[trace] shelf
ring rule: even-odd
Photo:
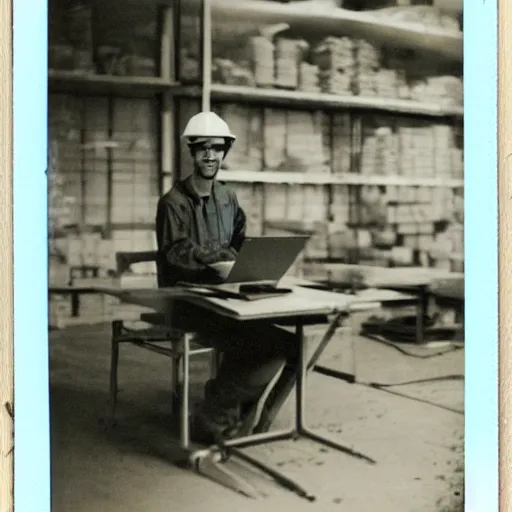
[[[295,106],[306,108],[344,108],[375,109],[390,112],[439,117],[446,116],[463,117],[463,106],[444,106],[437,104],[390,98],[351,96],[344,96],[322,93],[311,93],[292,90],[268,89],[218,84],[213,84],[211,88],[211,99],[216,100],[223,100],[252,102],[263,102],[268,105]],[[144,94],[150,94],[167,91],[176,96],[201,98],[202,88],[198,86],[182,86],[159,77],[139,77],[92,75],[71,71],[61,71],[49,70],[49,92],[67,92],[74,91],[90,93],[126,92]]]
[[[414,178],[395,176],[369,176],[353,174],[337,175],[322,173],[285,172],[275,171],[235,171],[221,170],[218,175],[218,180],[235,183],[262,183],[285,184],[307,184],[330,185],[370,185],[393,186],[415,186],[438,187],[461,188],[464,186],[464,180],[460,179]]]
[[[337,109],[350,108],[370,110],[374,109],[389,112],[438,117],[449,116],[463,117],[463,106],[443,106],[439,104],[426,103],[409,100],[377,97],[345,96],[323,93],[312,93],[293,90],[269,89],[219,84],[211,84],[211,100],[240,101],[248,103],[263,103],[267,105],[272,105],[298,107],[305,109],[318,108]],[[183,86],[174,88],[173,94],[179,96],[200,98],[202,93],[201,87],[195,86]]]
[[[288,23],[292,29],[306,38],[310,36],[314,39],[328,35],[362,38],[385,45],[433,52],[440,57],[461,62],[463,57],[463,41],[462,34],[434,27],[428,27],[419,23],[398,21],[372,12],[351,11],[313,1],[295,2],[289,4],[260,0],[212,0],[211,4],[213,25],[232,23],[234,32],[243,19],[243,24],[254,23],[258,25],[280,23]],[[182,7],[184,14],[189,12],[193,14],[198,12],[199,0],[187,0]]]
[[[285,105],[325,107],[332,108],[346,108],[377,109],[392,112],[433,116],[463,116],[463,106],[443,106],[436,104],[418,102],[409,100],[377,97],[345,96],[323,93],[314,93],[277,89],[262,89],[239,86],[232,86],[217,84],[213,84],[211,89],[212,99],[226,99],[252,101],[263,101],[270,103]]]
[[[148,95],[169,90],[174,84],[168,80],[158,77],[145,77],[102,75],[87,74],[82,72],[74,71],[48,70],[48,81],[49,92],[65,92],[98,93],[102,94],[115,92],[118,93],[128,93],[138,95]]]

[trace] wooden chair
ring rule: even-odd
[[[181,448],[188,448],[190,443],[190,427],[189,423],[190,413],[189,391],[190,375],[190,361],[192,357],[208,354],[211,356],[211,369],[212,377],[216,373],[219,360],[219,354],[195,333],[172,329],[166,325],[164,316],[157,313],[147,313],[141,315],[140,320],[150,325],[146,328],[129,328],[123,320],[113,320],[112,325],[109,409],[107,416],[107,425],[113,427],[115,423],[118,389],[118,366],[120,345],[128,343],[164,356],[170,358],[171,362],[172,378],[171,386],[172,396],[172,414],[179,408],[180,414],[180,425],[179,432]],[[156,252],[120,252],[116,254],[117,274],[121,276],[130,270],[131,265],[141,262],[156,262]]]

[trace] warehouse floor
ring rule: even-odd
[[[316,373],[310,377],[308,417],[311,427],[326,431],[376,459],[378,464],[373,466],[339,453],[331,452],[305,441],[280,443],[250,450],[305,485],[318,496],[316,503],[308,503],[257,474],[252,481],[269,496],[260,500],[247,499],[172,464],[173,453],[169,413],[167,408],[169,376],[168,361],[154,354],[130,347],[122,347],[120,373],[120,425],[114,434],[106,435],[101,424],[107,397],[109,362],[109,325],[54,330],[50,337],[51,377],[52,484],[53,512],[166,512],[170,510],[194,512],[208,508],[213,511],[242,510],[254,512],[287,507],[296,511],[311,510],[361,512],[433,512],[463,510],[444,507],[456,499],[462,477],[463,416],[448,410],[362,386],[348,384]],[[453,374],[464,374],[464,355],[462,350],[427,359],[408,357],[388,347],[358,336],[357,341],[358,376],[361,381],[397,382]],[[463,381],[452,380],[391,388],[418,398],[463,410]],[[342,338],[334,340],[320,363],[340,369],[345,365]],[[194,394],[201,393],[200,378],[204,378],[205,363],[195,363]],[[291,400],[276,422],[282,427],[289,421]]]

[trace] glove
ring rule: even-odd
[[[222,248],[217,250],[211,251],[199,250],[196,254],[196,260],[205,265],[209,265],[215,263],[223,261],[235,261],[236,254],[234,250],[230,248]]]

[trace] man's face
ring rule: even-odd
[[[203,179],[213,180],[219,171],[224,156],[225,148],[225,142],[223,138],[210,138],[202,140],[191,147],[196,171]]]

